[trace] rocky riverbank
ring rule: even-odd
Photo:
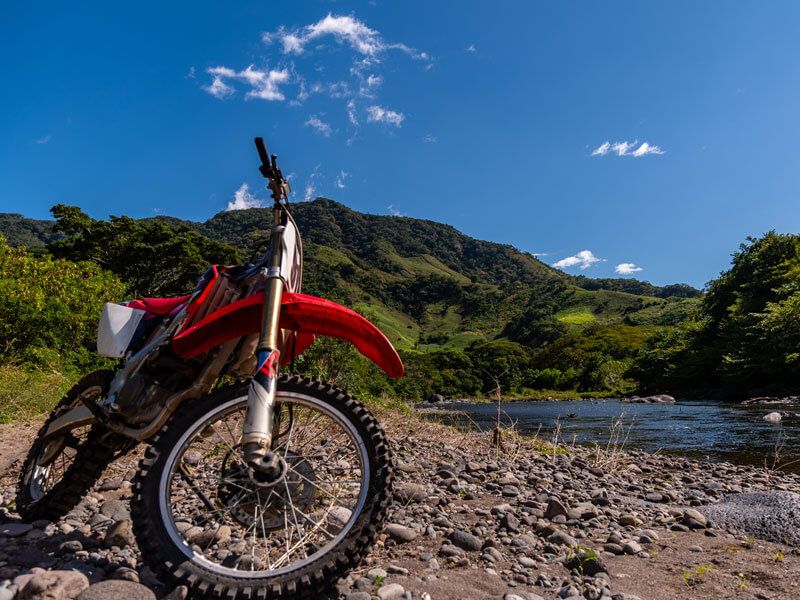
[[[798,544],[800,477],[746,467],[606,448],[601,450],[559,447],[505,432],[500,450],[492,445],[490,435],[467,433],[414,417],[385,415],[383,420],[392,439],[397,463],[395,498],[384,535],[361,569],[340,581],[330,597],[355,600],[483,598],[534,600],[556,598],[671,600],[675,598],[794,598],[800,596],[800,552],[789,544]],[[113,464],[82,503],[60,522],[19,523],[14,512],[14,478],[34,428],[22,425],[0,427],[0,600],[57,598],[106,599],[185,598],[186,589],[167,590],[143,564],[131,532],[127,504],[137,457],[128,457]]]

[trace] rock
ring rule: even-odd
[[[406,543],[414,540],[420,535],[420,531],[398,524],[390,523],[384,527],[384,530],[390,538],[400,543]]]
[[[519,564],[526,568],[536,568],[537,566],[536,561],[529,557],[525,556],[521,556],[518,560]]]
[[[782,417],[781,413],[777,412],[773,412],[766,414],[763,418],[764,421],[775,424],[782,422]]]
[[[727,529],[742,531],[766,540],[800,547],[800,494],[784,491],[771,490],[769,491],[750,492],[729,495],[722,501],[714,505],[702,507],[703,513],[713,520],[715,524]]]
[[[564,564],[569,570],[577,569],[581,575],[586,576],[593,577],[600,573],[608,573],[608,568],[601,558],[593,551],[589,551],[582,549],[574,553],[570,554]]]
[[[130,517],[127,504],[119,500],[107,500],[100,506],[100,514],[113,521],[120,521],[124,519],[129,519]]]
[[[206,548],[216,543],[227,543],[231,538],[232,532],[230,527],[226,525],[223,525],[216,528],[207,530],[202,530],[198,533],[192,535],[188,540],[191,544],[196,544],[202,548]]]
[[[137,583],[139,583],[140,579],[138,574],[135,570],[128,567],[121,567],[115,571],[112,578],[115,579],[130,581]]]
[[[642,551],[642,546],[637,542],[632,540],[623,544],[623,549],[624,553],[632,555],[637,554]]]
[[[550,543],[572,547],[577,545],[576,539],[565,532],[559,530],[554,532],[547,538]]]
[[[85,575],[76,571],[43,571],[35,574],[19,592],[17,600],[71,600],[89,587],[89,580]]]
[[[373,598],[369,592],[361,591],[356,592],[352,592],[345,595],[345,600],[370,600]]]
[[[394,496],[400,503],[407,504],[413,502],[422,502],[426,500],[428,495],[424,487],[420,484],[408,483],[400,483],[394,485]]]
[[[107,580],[92,585],[78,596],[76,600],[156,600],[155,594],[147,587],[141,584],[122,580]]]
[[[124,548],[135,543],[135,539],[132,532],[132,523],[130,519],[124,519],[114,523],[107,531],[105,536],[104,543],[107,547],[117,546],[121,548]]]
[[[428,402],[433,403],[443,402],[444,398],[441,394],[435,393],[428,397]]]
[[[384,580],[388,574],[384,569],[379,568],[375,568],[368,571],[366,576],[369,581],[374,581],[377,579]]]
[[[25,535],[33,529],[32,525],[24,523],[6,523],[0,526],[0,535],[11,537],[19,537]]]
[[[706,527],[707,523],[707,518],[702,513],[695,509],[689,508],[683,511],[682,521],[687,526],[694,529],[701,529]]]
[[[616,555],[620,555],[624,553],[624,550],[621,544],[610,542],[604,544],[603,549],[607,552],[609,552]]]
[[[327,523],[331,529],[342,529],[348,522],[352,515],[352,511],[344,506],[337,506],[330,510],[327,516]]]
[[[545,511],[545,517],[550,520],[557,516],[562,515],[566,517],[568,515],[568,511],[562,502],[558,499],[552,496],[548,501],[547,507]]]
[[[6,580],[1,582],[0,583],[0,600],[13,600],[17,592],[17,588],[10,580]]]
[[[195,450],[190,450],[185,452],[182,459],[184,463],[192,467],[196,466],[201,462],[202,458],[202,454]]]
[[[503,515],[500,522],[500,526],[511,532],[515,532],[519,529],[520,521],[513,513],[509,512]]]
[[[482,541],[479,538],[468,532],[463,530],[454,530],[450,537],[450,539],[454,545],[468,551],[477,551],[481,549],[483,545]]]
[[[650,403],[673,404],[676,402],[675,398],[669,395],[665,394],[657,394],[659,395],[654,395],[646,397],[645,400]]]
[[[380,600],[397,600],[403,597],[405,590],[400,584],[395,583],[391,583],[382,586],[378,589],[377,594]]]
[[[642,524],[642,522],[639,518],[634,515],[630,514],[624,514],[619,517],[618,521],[620,525],[627,526],[637,526]]]
[[[185,600],[188,596],[189,591],[187,586],[183,585],[180,585],[167,595],[161,600]]]
[[[693,552],[700,553],[704,551],[702,547],[698,545],[692,545],[687,548],[688,551]]]
[[[123,484],[124,480],[121,478],[116,478],[110,479],[104,481],[99,485],[97,489],[101,492],[106,491],[111,491],[118,490]]]

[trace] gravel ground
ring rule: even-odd
[[[482,598],[535,600],[557,598],[671,600],[675,598],[799,598],[800,552],[792,546],[758,539],[786,541],[798,545],[800,477],[723,463],[706,463],[668,456],[619,451],[597,453],[587,448],[561,448],[555,453],[549,445],[506,434],[502,450],[492,447],[490,436],[461,432],[411,416],[384,415],[381,419],[391,437],[397,464],[395,498],[384,533],[363,566],[340,581],[330,597],[359,600]],[[13,511],[15,475],[34,429],[29,426],[0,426],[0,444],[5,462],[0,478],[0,600],[68,598],[185,598],[187,589],[166,589],[143,563],[129,528],[128,504],[137,456],[127,457],[112,465],[79,506],[58,523],[21,523]]]

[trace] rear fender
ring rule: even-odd
[[[404,369],[401,359],[390,342],[378,328],[356,312],[331,301],[308,295],[284,292],[281,305],[280,328],[298,333],[291,352],[287,352],[287,358],[298,355],[308,347],[316,334],[350,341],[360,353],[374,362],[393,378],[403,377]],[[178,356],[188,359],[199,355],[229,340],[249,335],[260,330],[264,298],[264,293],[260,292],[226,306],[212,313],[173,338],[173,350]]]

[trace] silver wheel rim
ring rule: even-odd
[[[175,546],[190,562],[218,574],[236,578],[275,577],[302,568],[334,549],[351,531],[365,504],[370,483],[369,461],[365,445],[355,427],[338,409],[311,395],[278,390],[276,400],[283,416],[289,406],[300,407],[338,425],[352,444],[353,456],[357,458],[360,473],[358,495],[352,498],[352,508],[332,505],[337,496],[331,489],[318,484],[300,464],[312,461],[308,455],[296,457],[292,442],[293,431],[288,431],[288,442],[283,436],[276,447],[287,459],[289,466],[286,479],[281,486],[285,491],[281,497],[290,502],[279,501],[290,510],[284,510],[284,529],[289,534],[275,538],[265,524],[270,502],[279,503],[277,492],[266,491],[252,483],[248,487],[242,479],[231,480],[240,495],[233,506],[218,492],[214,498],[207,496],[217,510],[195,508],[195,520],[213,524],[204,530],[211,533],[210,541],[202,546],[189,541],[191,529],[186,530],[186,522],[192,522],[191,515],[183,514],[176,518],[173,493],[181,494],[188,487],[202,507],[202,499],[186,480],[185,465],[187,450],[196,442],[202,444],[213,436],[224,437],[215,426],[222,419],[243,411],[247,397],[243,395],[218,406],[195,421],[181,436],[170,452],[159,480],[159,506],[162,523]],[[329,506],[318,516],[320,510],[306,511],[293,504],[298,486],[317,488],[313,496],[328,499]],[[236,549],[238,558],[234,567],[223,564],[217,537],[223,531],[222,524],[232,530],[234,526],[246,528],[230,535]],[[241,507],[244,496],[254,507],[253,522],[248,525],[235,515],[232,509]],[[235,443],[231,443],[240,432],[227,429],[228,442],[222,444],[219,451],[240,460]],[[246,559],[242,568],[242,543],[251,550],[251,558],[248,571]],[[210,454],[201,458],[201,465],[213,465],[218,457]],[[280,555],[272,553],[276,538],[281,540]],[[315,541],[323,536],[327,541],[312,553]],[[257,561],[256,550],[262,554],[265,560]],[[352,483],[354,476],[348,475],[351,479],[336,483]],[[174,484],[180,481],[184,482],[183,490]],[[327,480],[319,482],[327,486],[334,482]],[[220,481],[227,482],[230,477],[221,477]],[[204,438],[203,434],[210,430],[212,434]],[[340,511],[341,507],[349,511],[349,515]]]
[[[32,501],[36,502],[40,500],[60,482],[74,462],[80,447],[86,441],[91,425],[77,428],[42,445],[33,463],[29,480],[28,491]],[[102,386],[91,386],[82,392],[80,396],[91,399],[101,396],[103,391]],[[43,458],[48,452],[49,446],[62,444],[61,448],[53,452],[53,456],[45,464],[41,464]],[[65,408],[64,411],[69,409],[81,403],[80,398],[71,405]]]

